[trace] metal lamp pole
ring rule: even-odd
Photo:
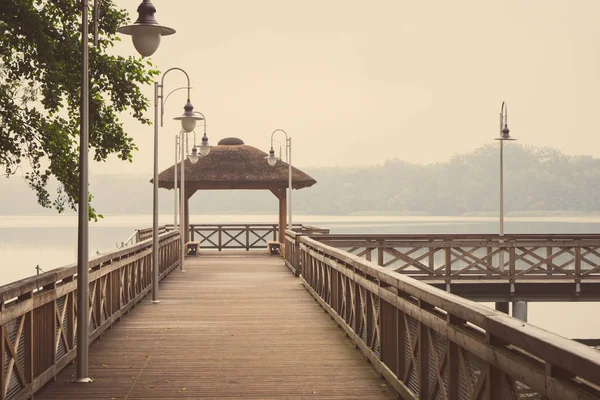
[[[88,335],[89,293],[89,268],[88,264],[89,250],[88,231],[89,227],[88,180],[89,117],[89,72],[88,35],[89,31],[88,22],[89,0],[82,0],[82,34],[81,38],[82,50],[81,89],[80,120],[79,178],[78,219],[78,259],[77,276],[78,306],[77,319],[78,323],[77,336],[77,369],[75,382],[86,383],[93,381],[88,377],[88,361],[89,339]]]
[[[186,72],[179,68],[171,68],[163,74],[160,85],[155,81],[154,88],[154,106],[155,110],[154,127],[154,169],[153,192],[153,248],[152,261],[153,275],[152,303],[158,303],[158,279],[159,275],[158,254],[158,136],[158,100],[161,99],[161,127],[165,100],[163,96],[164,79],[169,71],[178,70],[184,73],[187,78],[188,100],[185,107],[186,113],[180,118],[183,128],[187,131],[193,130],[196,120],[193,114],[193,107],[190,102],[190,84],[189,77]],[[121,27],[117,31],[124,34],[132,36],[133,43],[137,51],[144,57],[152,55],[159,46],[161,36],[170,35],[176,33],[174,29],[159,25],[154,16],[156,9],[150,0],[143,0],[138,9],[139,17],[133,25]]]
[[[89,0],[81,0],[81,20],[82,24],[81,39],[82,60],[81,73],[80,135],[79,164],[78,223],[78,245],[77,288],[78,294],[77,307],[77,364],[75,382],[83,383],[92,382],[88,375],[89,338],[88,334],[89,308],[89,239],[88,235],[89,227],[88,159],[89,135],[89,64],[88,42],[89,28],[88,22]],[[149,0],[144,0],[138,8],[139,18],[133,25],[120,28],[116,31],[126,34],[131,34],[136,48],[142,56],[149,56],[155,52],[160,42],[160,36],[174,34],[175,30],[166,27],[160,26],[154,18],[155,8]],[[97,18],[99,1],[95,0],[94,14]],[[94,32],[97,38],[98,25],[96,20]]]
[[[181,161],[180,204],[180,238],[182,245],[180,251],[180,271],[185,273],[184,262],[186,250],[184,246],[186,229],[188,228],[185,219],[185,155],[187,144],[186,131],[182,129],[180,141],[181,151]],[[200,148],[200,155],[198,152],[195,141],[192,151],[188,158],[192,164],[196,164],[201,156],[207,156],[210,151],[210,147],[206,133],[206,119],[203,113],[197,111],[193,111],[193,115],[198,115],[197,120],[203,121],[204,127],[204,134]],[[177,160],[175,163],[175,169],[177,169]]]
[[[185,272],[184,264],[186,248],[185,247],[185,230],[186,226],[185,217],[185,148],[184,144],[186,132],[182,130],[180,133],[181,161],[181,171],[180,175],[181,179],[180,186],[180,198],[179,196],[180,204],[179,208],[180,216],[180,240],[181,244],[180,249],[180,272]]]
[[[175,152],[174,175],[174,221],[173,230],[177,230],[178,226],[177,224],[178,220],[178,191],[177,193],[178,187],[178,174],[177,170],[178,168],[177,164],[178,160],[179,141],[179,137],[177,134],[175,137]]]
[[[187,82],[187,101],[184,107],[184,115],[174,119],[180,120],[184,131],[190,131],[194,129],[196,122],[199,118],[194,116],[193,111],[193,107],[190,101],[190,93],[191,89],[189,75],[181,68],[175,67],[167,70],[162,76],[160,85],[156,81],[154,87],[155,110],[154,133],[154,167],[153,190],[153,226],[152,269],[153,277],[152,282],[153,286],[152,291],[152,303],[159,303],[159,267],[158,254],[159,250],[158,243],[158,128],[158,116],[159,98],[160,102],[161,119],[160,124],[162,128],[163,122],[164,108],[167,98],[164,97],[164,80],[167,74],[172,71],[180,71],[186,76]],[[181,245],[183,248],[183,241]]]
[[[499,229],[500,243],[503,243],[502,238],[504,235],[504,213],[503,190],[503,142],[509,140],[517,140],[510,137],[510,131],[507,126],[507,107],[505,102],[502,103],[500,118],[500,137],[494,139],[500,141],[500,185],[499,208]],[[504,251],[502,248],[499,254],[500,271],[504,271]]]
[[[288,189],[289,193],[287,197],[288,197],[288,229],[292,230],[292,171],[291,148],[291,139],[285,131],[281,129],[277,129],[271,133],[271,148],[269,152],[269,156],[265,158],[267,158],[269,165],[274,166],[277,160],[273,147],[273,137],[276,132],[281,132],[285,135],[286,139],[286,157],[288,161]]]

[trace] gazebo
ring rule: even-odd
[[[189,159],[185,159],[185,218],[184,222],[187,242],[189,233],[189,199],[199,190],[269,190],[279,199],[279,237],[281,242],[285,236],[287,208],[288,164],[281,160],[274,166],[270,166],[265,158],[267,154],[259,149],[245,144],[240,138],[226,138],[219,141],[217,146],[212,147],[208,155],[200,158],[196,164],[192,164]],[[292,167],[292,189],[301,189],[315,185],[316,180],[297,168]],[[159,174],[159,188],[174,189],[174,165]],[[177,169],[180,171],[180,162]]]

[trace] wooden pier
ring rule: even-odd
[[[237,399],[241,398],[302,399],[395,399],[395,392],[365,360],[301,284],[285,267],[280,257],[239,255],[235,256],[191,257],[186,260],[186,273],[176,270],[161,282],[161,303],[156,305],[145,299],[90,347],[90,375],[95,381],[89,384],[70,383],[76,371],[74,365],[67,368],[35,395],[36,400],[73,399],[178,399]]]
[[[148,295],[152,287],[151,243],[146,230],[139,230],[123,248],[89,260],[89,319],[83,322],[91,340],[89,376],[95,380],[89,384],[72,383],[77,342],[77,267],[67,266],[0,287],[1,365],[0,400],[43,399],[229,399],[233,398],[340,399],[483,399],[600,400],[600,352],[585,345],[559,336],[449,292],[466,283],[484,288],[499,285],[514,298],[522,295],[523,284],[549,288],[549,295],[569,301],[575,296],[586,302],[598,299],[600,270],[600,235],[502,237],[436,237],[328,235],[327,229],[301,225],[286,231],[282,246],[284,258],[266,255],[266,243],[277,231],[273,225],[194,225],[201,254],[186,258],[186,272],[179,271],[180,235],[167,228],[162,229],[159,241],[160,304],[150,304]]]

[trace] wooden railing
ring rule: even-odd
[[[268,241],[278,241],[278,224],[190,224],[190,240],[199,242],[200,249],[212,249],[221,251],[228,249],[244,249],[248,251],[254,249],[266,249]],[[329,229],[309,225],[299,224],[293,224],[293,230],[305,234],[320,234],[329,233]],[[172,225],[167,225],[164,227],[168,230],[172,229]],[[150,229],[150,238],[152,233]]]
[[[288,234],[291,254],[285,261],[298,263],[293,266],[300,270],[304,285],[377,369],[405,399],[554,399],[559,400],[582,399],[600,399],[600,353],[584,345],[548,332],[473,302],[432,287],[426,283],[377,265],[357,256],[324,244],[311,237]],[[377,247],[370,243],[367,248]]]
[[[136,243],[152,238],[153,230],[152,226],[149,228],[139,229],[137,230],[137,234]],[[158,226],[158,231],[159,235],[172,230],[172,224],[171,226],[165,225],[161,225],[163,226]]]
[[[476,279],[497,279],[511,282],[530,279],[550,279],[571,280],[577,284],[585,280],[600,279],[600,235],[508,235],[501,238],[497,235],[321,235],[316,238],[322,243],[345,250],[369,261],[373,261],[387,270],[394,271],[423,280],[444,280],[449,283],[455,280]]]
[[[256,249],[266,249],[268,241],[277,241],[278,224],[190,224],[190,237],[192,241],[198,241],[201,249],[216,249],[220,251],[226,249],[243,249],[247,250]]]
[[[48,381],[56,376],[76,356],[77,322],[77,266],[70,265],[0,287],[0,322],[2,331],[0,388],[1,400],[29,398]],[[121,250],[94,258],[89,263],[89,291],[90,315],[86,325],[91,342],[97,338],[126,312],[137,304],[151,289],[151,265],[152,243],[148,240]],[[160,236],[159,267],[161,279],[179,265],[179,236],[175,233],[167,233]]]

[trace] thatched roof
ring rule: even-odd
[[[220,141],[218,145],[212,147],[208,156],[200,158],[196,164],[192,164],[189,159],[185,159],[185,174],[186,190],[235,189],[265,189],[288,188],[288,164],[280,160],[273,167],[269,166],[266,159],[266,153],[254,147],[246,145],[240,139],[232,138],[227,138]],[[292,166],[292,185],[294,189],[300,189],[314,185],[316,181],[308,175]],[[172,166],[159,174],[159,187],[173,190],[174,167]],[[178,163],[178,174],[181,167]]]

